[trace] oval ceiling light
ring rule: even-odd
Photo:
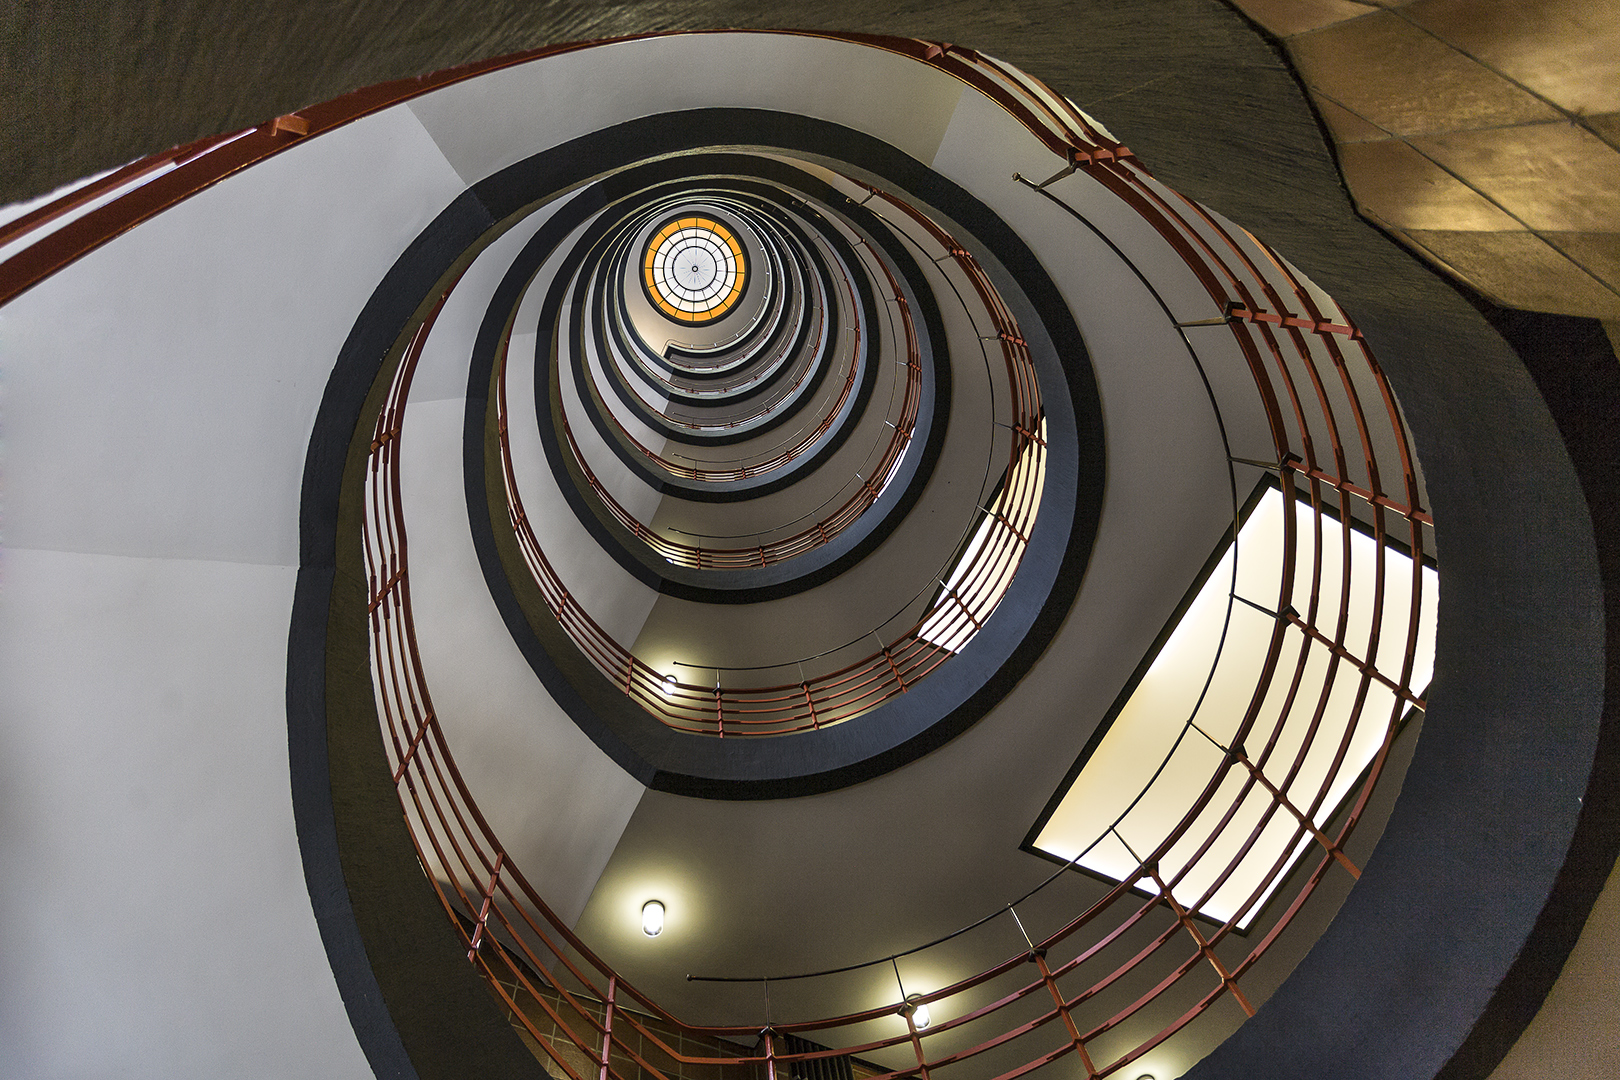
[[[665,907],[661,901],[655,899],[645,902],[641,910],[641,928],[643,933],[650,938],[659,936],[664,931],[665,921]]]
[[[931,1015],[928,1005],[920,1000],[920,994],[907,995],[906,1001],[910,1007],[909,1011],[913,1026],[918,1030],[926,1029],[931,1023]]]

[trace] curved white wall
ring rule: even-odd
[[[334,359],[370,290],[407,244],[464,186],[411,112],[394,108],[249,169],[131,231],[0,309],[0,365],[4,371],[6,541],[0,647],[0,1074],[41,1079],[369,1076],[335,987],[305,889],[288,786],[285,647],[297,561],[299,492],[308,437]]]

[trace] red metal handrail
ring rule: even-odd
[[[554,1044],[572,1043],[596,1063],[597,1080],[636,1080],[613,1062],[614,1049],[652,1080],[674,1079],[642,1055],[628,1035],[639,1036],[676,1062],[768,1071],[837,1053],[903,1052],[911,1059],[878,1079],[931,1075],[1004,1048],[1023,1060],[997,1078],[1011,1080],[1074,1053],[1088,1077],[1117,1075],[1226,998],[1248,1006],[1240,986],[1336,866],[1355,872],[1344,850],[1387,759],[1406,700],[1422,701],[1411,685],[1423,592],[1420,577],[1428,515],[1404,425],[1387,382],[1348,316],[1321,307],[1275,253],[1154,182],[1133,156],[1042,83],[972,52],[937,43],[817,34],[808,36],[861,42],[948,73],[998,104],[1054,152],[1067,172],[1088,174],[1145,218],[1193,270],[1244,356],[1268,420],[1288,511],[1275,626],[1254,697],[1220,766],[1179,824],[1133,873],[1061,927],[1003,961],[919,999],[938,1007],[961,996],[968,1008],[919,1031],[903,997],[865,1011],[795,1023],[712,1027],[682,1025],[603,963],[549,908],[503,849],[457,771],[422,673],[411,616],[406,538],[399,494],[398,445],[411,375],[439,307],[413,332],[375,428],[368,466],[364,537],[376,688],[391,764],[419,856],[473,962],[564,1076],[584,1080]],[[13,223],[0,239],[15,240],[175,161],[175,167],[69,222],[0,264],[0,303],[170,205],[296,142],[438,87],[545,56],[591,47],[579,42],[362,90],[206,145],[199,157],[172,151],[146,159]],[[1384,554],[1400,532],[1413,559],[1409,611],[1400,673],[1378,672],[1379,619],[1362,642],[1347,641],[1348,558],[1340,569],[1338,618],[1322,628],[1314,600],[1302,614],[1287,607],[1295,591],[1294,503],[1303,498],[1318,540],[1309,573],[1313,599],[1329,588],[1319,543],[1333,507],[1347,543],[1353,500],[1369,507],[1376,539],[1375,610],[1381,610],[1389,575]],[[1340,671],[1357,688],[1354,717],[1333,756],[1341,764],[1370,686],[1393,682],[1401,693],[1381,725],[1381,745],[1336,832],[1313,826],[1334,777],[1332,768],[1302,808],[1290,789],[1313,738],[1270,774],[1282,721],[1257,754],[1243,745],[1273,684],[1285,687],[1282,717],[1306,712],[1312,737]],[[1173,844],[1191,836],[1206,853],[1255,789],[1272,796],[1267,813],[1204,896],[1183,905],[1158,865]],[[1277,812],[1299,821],[1285,852],[1237,912],[1211,932],[1190,918],[1226,880]],[[1225,951],[1236,924],[1286,870],[1301,839],[1319,851],[1305,881],[1262,937],[1234,965]],[[701,1034],[763,1039],[757,1052],[738,1058],[685,1055],[625,1009],[596,1021],[588,1001],[635,1002],[651,1016]],[[898,1015],[906,1030],[819,1053],[781,1054],[777,1033],[837,1033]],[[1196,973],[1214,971],[1192,1005],[1151,1022],[1153,1033],[1107,1045],[1115,1033]],[[1316,645],[1329,650],[1328,677],[1315,703],[1299,700],[1305,661]],[[1217,825],[1199,824],[1232,770],[1248,778]],[[1140,969],[1162,974],[1150,990],[1122,1003],[1109,1004],[1125,976]],[[1023,1001],[1009,1028],[985,1039],[964,1034],[971,1025]],[[1303,642],[1291,671],[1280,657],[1287,634]],[[1132,944],[1136,951],[1110,968],[1109,950]],[[1067,944],[1074,955],[1052,966],[1046,959]],[[1036,999],[1049,999],[1052,1007],[1027,1015]]]
[[[1003,353],[1013,407],[1011,447],[1000,499],[991,509],[999,523],[958,572],[958,588],[944,591],[899,639],[844,667],[794,683],[757,686],[704,686],[681,681],[646,664],[604,630],[577,602],[547,557],[524,508],[511,457],[507,426],[505,341],[497,358],[497,425],[510,520],[528,568],[550,612],[581,651],[609,681],[665,725],[681,730],[710,735],[778,735],[817,729],[853,718],[904,692],[954,654],[991,614],[1017,569],[1038,511],[1034,482],[1044,467],[1044,443],[1034,435],[1041,425],[1041,405],[1034,367],[1018,325],[972,255],[933,225],[938,242],[974,284]],[[906,344],[908,373],[904,412],[882,462],[860,489],[829,517],[773,545],[739,549],[700,549],[666,540],[645,527],[612,499],[582,460],[564,416],[562,427],[586,482],[621,523],[669,561],[704,569],[733,569],[771,565],[831,541],[874,503],[911,439],[920,402],[920,347],[910,311],[888,266],[878,259],[899,306]],[[941,639],[958,643],[954,649],[937,644]]]
[[[481,883],[488,880],[501,948],[476,950],[473,960],[498,989],[507,982],[526,986],[545,1014],[531,1018],[516,995],[500,990],[516,1019],[567,1075],[574,1076],[557,1047],[570,1041],[599,1060],[601,1079],[633,1080],[605,1050],[617,1047],[643,1077],[669,1080],[669,1075],[590,1013],[584,1001],[630,995],[656,1018],[707,1036],[762,1037],[754,1054],[735,1059],[686,1055],[628,1012],[620,1013],[638,1037],[679,1063],[769,1070],[838,1053],[871,1055],[903,1050],[910,1060],[881,1074],[881,1080],[932,1076],[1001,1049],[1030,1044],[1023,1063],[999,1073],[998,1080],[1011,1080],[1074,1054],[1088,1077],[1115,1076],[1228,997],[1253,1012],[1240,983],[1303,908],[1333,866],[1358,872],[1343,850],[1383,766],[1405,703],[1400,698],[1382,723],[1383,741],[1342,824],[1332,835],[1314,823],[1357,725],[1354,719],[1335,749],[1334,764],[1303,810],[1289,795],[1342,664],[1357,684],[1356,717],[1374,680],[1379,619],[1360,650],[1346,640],[1350,560],[1341,568],[1339,615],[1330,630],[1315,626],[1316,608],[1278,619],[1253,700],[1216,772],[1176,828],[1105,896],[1024,952],[918,1000],[936,1007],[961,997],[967,1010],[919,1030],[902,995],[883,1007],[803,1022],[724,1027],[684,1026],[620,978],[562,925],[509,863],[475,810],[441,739],[423,740],[412,716],[397,708],[392,747],[433,746],[409,761],[408,807],[423,856],[451,916],[482,909]],[[1352,497],[1370,506],[1378,547],[1374,604],[1381,611],[1390,513],[1405,522],[1413,579],[1402,671],[1390,679],[1413,701],[1411,680],[1422,595],[1423,526],[1428,523],[1406,433],[1383,376],[1349,319],[1337,311],[1324,318],[1308,291],[1275,255],[1249,238],[1265,265],[1200,208],[1163,192],[1128,154],[1092,134],[1077,111],[1042,131],[1065,144],[1064,163],[1092,175],[1141,213],[1195,269],[1248,364],[1269,421],[1289,510],[1276,609],[1285,613],[1294,591],[1293,501],[1303,492],[1319,540],[1333,503],[1347,544]],[[1303,647],[1290,673],[1281,665],[1282,638],[1295,629],[1332,648],[1328,676],[1316,703],[1297,703],[1312,715],[1308,734],[1280,782],[1267,778],[1283,720],[1256,755],[1242,748],[1275,679],[1288,686],[1282,719],[1293,713],[1310,649]],[[1271,805],[1222,872],[1190,905],[1179,900],[1174,889],[1198,856],[1168,879],[1157,867],[1172,846],[1201,827],[1199,856],[1208,852],[1255,790],[1267,793]],[[1278,811],[1299,823],[1283,853],[1231,919],[1203,931],[1193,915],[1228,879]],[[1222,953],[1236,925],[1287,869],[1302,837],[1320,852],[1304,883],[1264,935],[1234,964]],[[1145,1037],[1108,1047],[1113,1034],[1201,970],[1212,974],[1208,989]],[[900,1016],[905,1030],[826,1052],[786,1054],[776,1046],[778,1034],[860,1030],[885,1016]],[[1004,104],[1013,93],[1004,70],[945,47],[919,45],[920,58],[958,74]],[[1021,1011],[1009,1029],[964,1046],[953,1034],[1019,1003]],[[1198,826],[1233,768],[1246,778],[1218,824]],[[1058,109],[1046,94],[1028,88],[1012,113],[1035,124]],[[1144,969],[1163,973],[1147,992],[1109,1006],[1125,975]],[[1124,961],[1092,971],[1110,952],[1144,930],[1151,933]],[[1328,587],[1318,542],[1310,569],[1313,598]],[[1055,965],[1046,961],[1054,951],[1100,929],[1100,935]],[[1378,439],[1394,443],[1397,462],[1380,461]],[[1400,475],[1398,495],[1381,487],[1384,469]],[[1360,402],[1371,389],[1382,408],[1369,414]],[[1363,476],[1349,477],[1352,446]],[[1352,442],[1340,436],[1341,418],[1355,434]],[[563,1003],[555,1007],[534,991],[546,991]],[[1029,1017],[1038,997],[1052,1004]],[[971,1004],[993,986],[991,1001]],[[561,1034],[540,1029],[549,1020]]]

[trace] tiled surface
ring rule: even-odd
[[[1455,276],[1508,306],[1613,319],[1620,310],[1620,0],[1233,0],[1282,40],[1337,146],[1346,183],[1364,214]]]
[[[1394,13],[1385,11],[1288,39],[1289,51],[1306,83],[1391,133],[1401,136],[1556,119],[1559,113],[1527,91],[1497,77],[1489,69],[1453,49]],[[1421,78],[1421,91],[1414,93],[1414,77]]]
[[[1340,144],[1367,142],[1390,139],[1390,133],[1319,93],[1315,97],[1315,103],[1335,141]]]
[[[1247,15],[1277,37],[1286,37],[1378,11],[1378,4],[1356,0],[1243,0],[1238,5]]]
[[[1613,232],[1591,233],[1574,233],[1550,232],[1542,234],[1545,239],[1590,273],[1612,288],[1620,290],[1620,233]]]
[[[1601,116],[1587,117],[1585,122],[1600,137],[1616,148],[1620,148],[1620,113]]]
[[[1383,141],[1340,145],[1340,166],[1357,203],[1392,225],[1403,229],[1504,231],[1520,227],[1515,220],[1481,194],[1453,176],[1402,140]]]
[[[1404,8],[1401,15],[1559,106],[1576,113],[1598,113],[1620,111],[1620,50],[1613,44],[1620,35],[1620,3],[1605,0],[1418,0]]]
[[[1620,152],[1569,121],[1483,131],[1462,132],[1410,141],[1417,150],[1461,177],[1534,230],[1587,231],[1620,231]]]
[[[1500,305],[1535,310],[1550,310],[1605,319],[1620,318],[1620,296],[1578,268],[1542,238],[1527,232],[1434,231],[1410,230],[1409,238]]]

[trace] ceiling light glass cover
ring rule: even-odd
[[[740,242],[729,228],[710,217],[688,216],[672,220],[655,232],[646,244],[643,257],[643,281],[650,299],[661,313],[673,321],[690,325],[712,322],[729,313],[743,295],[747,272],[747,261]]]
[[[663,932],[665,924],[665,908],[661,901],[654,899],[646,902],[643,906],[641,912],[641,930],[648,937],[657,937]]]

